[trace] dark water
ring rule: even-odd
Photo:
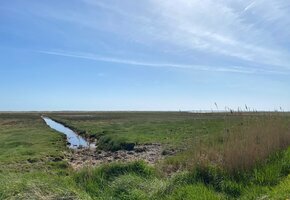
[[[54,121],[49,118],[45,117],[42,117],[43,119],[49,127],[53,129],[66,135],[67,137],[68,142],[70,143],[69,147],[75,149],[80,147],[87,148],[89,147],[89,145],[87,141],[83,138],[70,129],[59,123]]]

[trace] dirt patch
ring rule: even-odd
[[[115,162],[129,162],[133,161],[142,160],[148,163],[153,165],[159,160],[163,159],[166,156],[162,154],[162,146],[158,143],[155,144],[136,145],[132,151],[121,150],[114,152],[106,151],[102,151],[94,149],[78,149],[71,152],[68,156],[68,160],[71,166],[75,169],[79,169],[86,166],[97,166],[101,164]]]
[[[8,126],[9,125],[10,126],[18,124],[23,122],[24,121],[16,120],[5,120],[4,123],[3,121],[1,125]]]

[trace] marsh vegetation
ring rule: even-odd
[[[66,145],[66,140],[63,135],[49,128],[40,117],[42,113],[6,113],[0,114],[0,199],[259,199],[285,199],[290,197],[290,115],[286,113],[258,113],[254,112],[224,113],[149,112],[59,112],[44,114],[72,129],[90,141],[96,143],[97,148],[89,154],[98,155],[106,151],[112,154],[121,151],[131,152],[140,145],[160,144],[160,159],[148,164],[145,159],[123,160],[117,157],[109,162],[92,165],[84,160],[86,164],[76,170],[70,165],[70,155],[74,154],[74,150],[70,150]]]

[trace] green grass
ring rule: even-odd
[[[155,143],[157,142],[163,144],[165,148],[177,148],[184,147],[184,145],[196,141],[196,137],[204,137],[223,134],[225,126],[224,114],[198,114],[179,112],[103,112],[105,113],[99,112],[95,113],[48,113],[47,115],[56,120],[70,127],[88,138],[100,138],[101,146],[108,147],[103,141],[109,140],[113,143],[120,144],[124,141],[128,143],[142,144],[147,143]],[[241,122],[241,116],[231,116],[230,125],[234,126]],[[117,150],[118,145],[115,145]]]
[[[76,174],[75,179],[79,186],[89,193],[93,198],[110,199],[141,199],[139,200],[148,199],[180,199],[180,197],[187,197],[188,200],[198,195],[200,199],[218,199],[222,196],[203,184],[198,182],[191,184],[185,182],[178,183],[177,179],[183,179],[182,175],[178,175],[178,177],[170,178],[160,178],[153,169],[142,162],[135,162],[128,164],[113,164],[107,165],[94,169],[84,169],[80,172]]]
[[[290,173],[289,162],[290,164],[290,147],[289,149],[274,155],[266,161],[250,171],[234,176],[225,171],[214,167],[198,168],[188,171],[180,172],[170,177],[163,177],[152,167],[150,167],[141,162],[137,162],[128,164],[116,164],[104,165],[98,168],[86,168],[79,172],[75,176],[75,180],[79,186],[94,198],[107,199],[163,199],[165,200],[170,199],[256,199],[266,197],[273,199],[278,199],[289,198],[289,176],[286,175]]]
[[[71,173],[67,163],[62,160],[66,147],[65,138],[60,134],[49,129],[44,123],[38,114],[1,114],[0,119],[0,199],[54,199],[61,198],[66,199],[77,198],[81,199],[87,195],[81,192],[75,185],[75,183],[70,176]]]
[[[288,141],[290,120],[288,114],[270,113],[246,113],[233,115],[217,114],[199,114],[175,112],[170,113],[162,112],[116,112],[70,113],[45,113],[50,117],[64,123],[89,138],[97,138],[103,141],[98,145],[107,150],[115,150],[128,148],[127,144],[161,143],[164,149],[172,148],[182,150],[176,155],[170,156],[155,166],[149,166],[143,162],[123,163],[114,163],[100,166],[96,168],[85,168],[80,171],[73,171],[65,159],[67,150],[65,138],[60,134],[48,128],[40,117],[40,113],[12,113],[0,114],[0,199],[143,199],[169,200],[178,199],[285,199],[290,198],[290,150]]]

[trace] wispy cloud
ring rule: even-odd
[[[245,67],[237,66],[226,67],[220,66],[190,65],[186,64],[166,63],[148,62],[132,60],[133,59],[123,59],[98,55],[88,53],[70,52],[62,51],[37,51],[38,53],[59,56],[69,57],[82,59],[113,63],[129,65],[136,66],[150,67],[157,68],[169,68],[186,69],[202,71],[218,72],[237,73],[247,74],[264,73],[270,73],[285,74],[286,72],[273,71],[265,70],[249,69]]]
[[[254,1],[250,3],[250,4],[246,6],[244,10],[243,9],[244,12],[248,10],[255,5],[256,1],[254,0]]]
[[[238,1],[219,0],[221,1],[211,0],[198,1],[194,0],[181,0],[177,3],[173,1],[161,0],[151,0],[147,6],[150,7],[150,11],[144,9],[137,13],[119,4],[115,5],[101,4],[91,0],[83,0],[90,4],[112,12],[112,16],[122,19],[129,23],[125,24],[125,33],[139,41],[153,43],[157,43],[161,42],[177,46],[176,49],[181,48],[191,51],[198,51],[210,55],[218,55],[252,63],[256,63],[262,65],[271,65],[273,70],[286,69],[290,69],[289,61],[290,54],[286,47],[278,43],[276,36],[271,34],[268,29],[264,30],[263,26],[271,25],[271,31],[288,24],[289,20],[286,13],[290,12],[286,5],[290,5],[284,0],[271,1],[261,0],[249,0],[243,1],[244,6],[236,6]],[[290,34],[290,29],[286,27],[283,29]],[[241,14],[242,8],[244,12],[251,10],[249,14],[245,13]],[[271,23],[275,20],[276,24]],[[130,34],[132,31],[134,35]]]
[[[155,7],[159,8],[161,15],[161,19],[165,25],[164,25],[160,31],[165,30],[171,34],[167,36],[167,40],[175,42],[181,46],[221,55],[229,56],[248,61],[263,64],[268,64],[289,69],[290,68],[288,60],[290,55],[289,52],[275,44],[276,38],[269,34],[267,30],[260,29],[256,24],[255,18],[250,21],[246,21],[244,16],[242,16],[225,1],[206,0],[204,1],[192,1],[182,0],[177,3],[164,0],[154,0],[153,3]],[[279,12],[273,12],[273,16],[277,17],[281,15]],[[264,18],[264,21],[258,23],[266,24],[268,22]],[[264,7],[261,3],[254,7],[259,7]]]
[[[126,0],[120,2],[116,1],[107,1],[83,0],[77,5],[82,5],[77,11],[73,6],[64,9],[40,4],[42,9],[27,9],[32,13],[54,20],[67,22],[71,26],[75,26],[79,32],[84,32],[92,34],[101,32],[110,34],[123,43],[129,44],[124,46],[106,39],[102,40],[97,37],[91,37],[87,39],[88,48],[99,48],[90,44],[99,40],[112,51],[121,51],[130,57],[130,53],[147,48],[146,54],[150,54],[150,49],[157,53],[164,54],[168,53],[170,58],[178,53],[187,63],[191,63],[190,68],[196,67],[208,69],[200,64],[198,55],[205,58],[212,67],[217,63],[224,63],[222,67],[216,67],[215,72],[224,67],[228,72],[231,66],[241,65],[245,66],[247,72],[273,72],[290,71],[289,63],[290,55],[289,49],[290,19],[287,15],[290,11],[290,3],[285,0],[270,1],[266,0],[181,0],[177,1],[159,0],[151,0],[139,2],[134,2]],[[93,56],[100,61],[115,62],[134,65],[150,66],[152,62],[137,62],[138,58],[125,60],[112,58]],[[188,65],[173,65],[177,68],[188,68]],[[92,55],[80,55],[84,58],[92,59]],[[74,34],[67,33],[71,39]],[[87,40],[83,37],[75,40]],[[233,66],[231,71],[237,71]],[[160,63],[153,63],[155,67]],[[87,32],[82,30],[87,28]],[[166,63],[167,67],[171,65]]]

